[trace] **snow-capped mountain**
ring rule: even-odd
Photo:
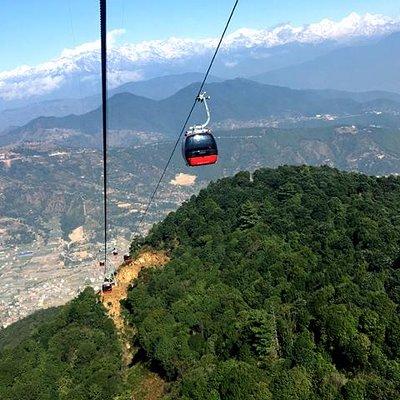
[[[346,42],[356,39],[364,37],[380,36],[398,31],[400,27],[400,19],[396,19],[380,15],[369,14],[359,15],[356,13],[351,13],[340,21],[336,22],[326,18],[319,22],[299,27],[292,26],[291,24],[282,24],[272,29],[259,30],[249,29],[241,29],[229,35],[225,41],[225,47],[249,47],[262,46],[269,47],[278,46],[294,42],[307,43],[316,43],[324,41],[331,40]]]
[[[236,75],[249,76],[301,62],[320,56],[336,47],[346,45],[361,39],[377,38],[400,30],[400,19],[370,14],[360,15],[353,13],[339,21],[334,21],[327,19],[309,25],[297,27],[290,24],[283,24],[270,29],[257,30],[244,28],[227,35],[214,71],[219,76],[232,77]],[[72,49],[65,49],[58,58],[36,66],[22,66],[13,70],[0,72],[0,108],[22,105],[29,101],[70,97],[84,97],[98,92],[99,72],[99,41],[82,44]],[[123,30],[116,30],[109,33],[109,54],[110,86],[115,87],[129,81],[135,81],[168,74],[203,70],[217,41],[216,37],[198,40],[172,37],[166,40],[155,40],[132,44],[118,45],[118,37],[123,34]]]

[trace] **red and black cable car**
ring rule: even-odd
[[[212,134],[210,129],[207,127],[210,121],[210,112],[207,101],[210,97],[204,92],[198,96],[197,101],[204,103],[207,115],[207,121],[202,125],[196,125],[192,127],[186,132],[184,140],[182,143],[182,152],[187,165],[193,167],[214,164],[218,161],[218,150],[216,141]]]
[[[105,281],[104,283],[103,281],[102,288],[102,292],[104,293],[113,291],[112,290],[112,284],[111,282]]]
[[[130,255],[131,254],[124,254],[123,258],[125,263],[128,263],[132,261],[132,259]]]
[[[192,167],[197,166],[208,165],[217,163],[218,157],[218,150],[216,142],[213,136],[210,131],[206,131],[199,133],[192,133],[186,134],[185,138],[184,147],[184,155],[187,165]]]

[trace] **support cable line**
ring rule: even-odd
[[[101,47],[101,74],[102,96],[102,133],[103,141],[102,145],[103,155],[103,200],[104,222],[104,276],[106,276],[107,270],[107,246],[108,236],[107,191],[107,132],[108,128],[107,109],[107,18],[107,9],[106,0],[100,0],[100,25]]]
[[[68,12],[70,20],[70,26],[73,42],[73,48],[76,48],[78,44],[76,37],[74,25],[73,20],[73,15],[72,11],[71,0],[68,0]],[[82,90],[81,79],[78,77],[77,81],[78,85],[79,97],[81,111],[79,112],[83,115],[85,112],[84,101],[82,93],[83,93]]]
[[[185,131],[187,125],[192,115],[196,105],[203,91],[206,82],[222,43],[230,24],[239,2],[239,0],[236,0],[231,11],[220,38],[217,46],[215,50],[200,86],[197,94],[188,114],[187,118],[185,120],[179,135],[175,143],[167,162],[159,179],[148,201],[145,209],[139,222],[137,229],[138,234],[146,216],[153,202],[161,183],[172,160],[174,154],[178,146]]]

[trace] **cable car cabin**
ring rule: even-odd
[[[204,124],[196,125],[189,128],[185,135],[184,141],[182,143],[182,151],[187,165],[193,167],[198,166],[215,164],[218,159],[218,153],[217,144],[208,126],[211,118],[210,111],[207,101],[210,97],[204,91],[197,96],[196,101],[204,104],[207,117],[207,119]]]
[[[124,258],[124,262],[125,262],[127,263],[132,261],[132,259],[130,255],[128,254],[126,254],[122,257]]]
[[[218,151],[217,144],[213,136],[210,131],[205,131],[197,133],[193,133],[189,131],[186,135],[183,144],[183,149],[184,157],[188,166],[194,167],[199,166],[215,164],[218,160]]]
[[[112,290],[112,283],[110,282],[103,282],[102,287],[102,292],[104,293],[113,291]]]
[[[104,261],[100,261],[99,264],[101,267],[105,266],[105,262]]]

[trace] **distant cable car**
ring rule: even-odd
[[[102,285],[102,291],[103,293],[107,292],[111,292],[112,290],[112,286],[113,286],[111,282],[105,281],[104,281]]]
[[[131,262],[132,260],[131,256],[128,254],[126,254],[122,257],[124,258],[124,262],[127,263]]]
[[[102,268],[103,267],[105,266],[105,262],[104,261],[100,261],[99,264]]]
[[[183,157],[185,158],[187,165],[192,167],[206,165],[215,164],[218,159],[218,151],[217,144],[208,126],[210,119],[210,112],[207,101],[210,97],[206,95],[205,91],[198,96],[197,101],[204,103],[207,115],[207,121],[202,125],[196,125],[189,128],[182,143],[182,147]]]

